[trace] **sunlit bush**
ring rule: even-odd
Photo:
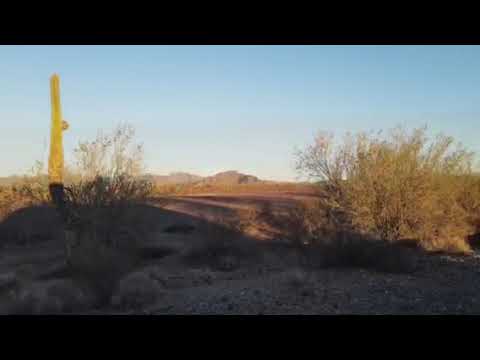
[[[312,145],[297,153],[297,170],[313,179],[320,180],[321,206],[333,218],[340,227],[390,241],[413,239],[426,249],[466,253],[471,252],[465,238],[474,231],[471,218],[473,210],[478,209],[478,190],[474,190],[475,182],[470,181],[473,154],[454,142],[452,137],[440,135],[430,141],[426,136],[426,128],[415,129],[410,133],[399,127],[383,137],[381,133],[369,134],[347,135],[343,141],[335,146],[333,136],[328,134],[319,134]],[[477,197],[472,201],[471,196]]]

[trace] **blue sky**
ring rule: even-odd
[[[473,151],[480,152],[480,46],[0,46],[0,176],[25,172],[37,160],[47,160],[50,117],[49,76],[55,72],[60,75],[63,113],[71,127],[65,134],[66,159],[80,139],[93,139],[98,129],[109,130],[122,121],[135,125],[138,140],[144,143],[146,164],[150,172],[164,174],[173,171],[185,171],[203,175],[233,169],[274,180],[294,180],[293,153],[295,147],[310,143],[316,130],[327,130],[340,134],[346,131],[387,129],[401,123],[410,128],[427,123],[432,134],[441,131],[453,136]]]

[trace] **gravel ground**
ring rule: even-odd
[[[193,243],[199,235],[202,224],[200,218],[186,217],[173,213],[151,215],[155,220],[158,215],[163,221],[152,241],[172,248],[172,252],[162,258],[155,258],[147,261],[137,271],[145,274],[136,274],[132,281],[124,281],[122,289],[114,294],[116,306],[110,305],[105,308],[74,313],[91,314],[243,314],[322,314],[480,314],[480,254],[467,257],[458,257],[418,253],[415,271],[407,274],[390,274],[358,268],[327,268],[311,270],[301,268],[298,256],[292,251],[279,246],[268,249],[258,261],[251,263],[242,263],[231,271],[216,271],[207,267],[196,268],[184,262],[185,244]],[[57,289],[44,296],[43,285],[52,287],[52,277],[47,281],[45,274],[50,274],[63,264],[63,248],[46,243],[42,246],[10,248],[4,248],[0,254],[0,312],[7,313],[9,308],[3,302],[13,290],[12,277],[20,279],[23,284],[33,280],[35,292],[29,297],[33,299],[49,296],[57,303],[59,308],[69,308],[69,304],[61,297],[71,291],[69,282],[55,284]],[[162,229],[178,223],[186,223],[198,228],[191,234],[166,234]]]
[[[323,315],[350,314],[480,314],[480,257],[460,258],[435,255],[426,255],[421,257],[417,271],[412,274],[387,274],[358,269],[327,269],[307,271],[298,268],[288,269],[281,269],[264,265],[227,273],[217,272],[205,269],[191,269],[168,274],[168,270],[157,267],[158,271],[164,273],[161,281],[164,290],[155,304],[140,309],[123,312],[133,314],[227,314],[255,315],[262,314],[319,314]]]
[[[323,315],[350,314],[480,314],[480,260],[479,256],[464,258],[459,258],[435,255],[421,256],[416,272],[409,274],[389,274],[360,269],[322,269],[309,271],[296,267],[285,267],[278,264],[265,263],[242,268],[229,272],[214,271],[206,268],[186,268],[175,256],[165,261],[151,264],[138,271],[148,273],[160,290],[155,301],[140,308],[111,307],[84,312],[82,314],[146,314],[157,315],[180,314],[234,314],[247,315],[270,314],[319,314]]]

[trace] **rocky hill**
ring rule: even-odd
[[[158,184],[183,184],[194,183],[202,180],[202,177],[197,175],[181,172],[175,172],[168,175],[159,175],[149,174],[145,177]]]
[[[207,177],[198,182],[204,184],[225,184],[229,185],[240,184],[246,184],[260,182],[261,180],[254,176],[241,173],[234,171],[227,171],[221,172],[216,174],[212,176]]]

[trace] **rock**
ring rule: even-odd
[[[119,282],[118,286],[111,299],[111,304],[116,307],[123,307],[137,309],[153,304],[160,298],[163,293],[162,285],[158,281],[151,277],[149,271],[138,271],[128,275]]]
[[[2,291],[5,289],[7,289],[13,286],[17,283],[17,279],[15,274],[13,273],[8,273],[4,274],[1,274],[0,277],[0,291]]]

